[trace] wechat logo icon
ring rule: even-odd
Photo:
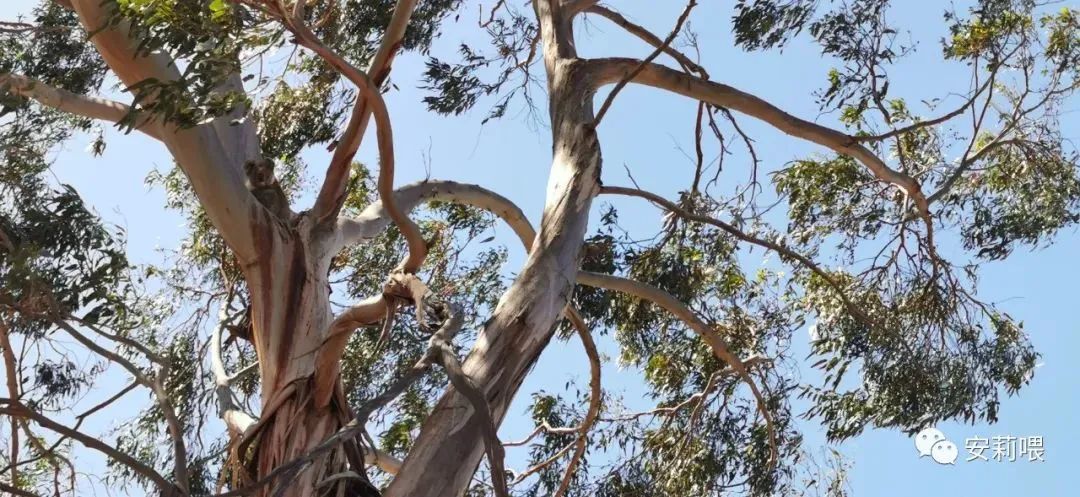
[[[921,430],[915,437],[915,445],[920,457],[929,456],[936,462],[940,464],[954,464],[957,458],[958,452],[957,446],[952,442],[946,439],[944,433],[933,427]]]

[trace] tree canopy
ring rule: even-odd
[[[800,430],[818,424],[833,442],[879,427],[914,432],[941,421],[995,422],[1002,396],[1016,394],[1031,380],[1038,358],[1020,321],[978,295],[982,265],[1049,244],[1080,220],[1080,154],[1061,132],[1062,114],[1080,83],[1080,10],[1031,0],[981,0],[924,15],[949,31],[936,47],[911,43],[884,0],[737,0],[725,3],[727,19],[696,19],[697,1],[689,0],[669,32],[654,33],[631,19],[650,17],[650,8],[583,0],[47,0],[21,18],[0,20],[0,334],[7,384],[0,411],[7,418],[0,490],[16,495],[78,494],[97,485],[164,495],[820,495],[843,495],[843,461],[813,459]],[[521,126],[522,114],[552,139],[552,165],[543,216],[535,229],[513,199],[448,177],[395,185],[394,136],[413,132],[409,124],[395,121],[381,96],[405,85],[421,88],[433,119],[480,113],[490,122]],[[88,135],[98,156],[119,132],[163,144],[176,162],[146,179],[185,220],[183,241],[158,264],[131,263],[123,230],[104,221],[50,167],[57,148]],[[695,101],[693,179],[672,199],[653,193],[648,184],[602,184],[603,119],[631,84]],[[746,52],[783,51],[790,43],[810,43],[836,67],[816,81],[794,79],[790,86],[820,107],[821,117],[794,115],[701,65],[699,38],[722,31]],[[890,72],[915,50],[939,52],[939,63],[971,73],[967,88],[941,88],[937,100],[907,99],[890,85]],[[521,392],[521,382],[551,340],[579,342],[588,360],[589,382]],[[644,58],[579,56],[587,23],[615,26],[639,40]],[[816,147],[818,152],[780,165],[759,160],[749,120]],[[627,231],[616,208],[592,200],[619,197],[649,202],[665,214],[657,233]],[[640,373],[640,396],[656,407],[642,411],[607,390],[599,373],[605,360]],[[534,430],[525,441],[499,440],[497,430],[514,400],[527,403]],[[446,24],[475,15],[479,44],[439,38]],[[396,56],[424,59],[423,81],[397,81],[390,70]],[[109,474],[85,479],[73,454],[91,451],[108,462]],[[123,418],[113,433],[80,430],[88,416]],[[92,406],[81,399],[101,385],[122,385]],[[378,148],[378,165],[355,160],[360,146]],[[249,171],[261,159],[274,166],[263,182]],[[499,225],[508,225],[517,238],[493,243]],[[791,351],[807,329],[809,358]],[[116,408],[142,392],[138,414]],[[506,264],[511,252],[529,253],[521,268]],[[435,44],[457,47],[454,57],[434,56]],[[597,342],[618,350],[618,358],[601,357]],[[363,143],[369,121],[376,129],[372,143]]]

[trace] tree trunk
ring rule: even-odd
[[[253,435],[249,434],[239,448],[243,456],[250,445],[250,481],[257,481],[279,467],[304,455],[343,427],[352,417],[343,399],[339,374],[332,377],[335,395],[327,406],[317,407],[313,397],[314,387],[312,381],[318,349],[323,343],[332,318],[327,277],[328,260],[307,217],[301,214],[295,227],[288,228],[282,223],[272,221],[258,229],[255,237],[259,256],[255,262],[244,268],[252,303],[253,339],[260,364],[262,413]],[[273,496],[278,486],[289,485],[285,497],[305,497],[315,495],[364,495],[348,484],[357,480],[338,480],[337,487],[316,488],[318,484],[333,475],[342,474],[347,470],[347,463],[363,464],[355,443],[341,446],[321,457],[295,475],[286,472],[282,477],[259,489],[258,496]]]
[[[541,25],[548,82],[553,149],[553,158],[545,208],[539,231],[524,267],[512,286],[502,298],[463,365],[464,371],[484,393],[496,423],[501,423],[524,378],[552,337],[556,322],[569,300],[575,283],[592,200],[598,192],[601,163],[600,149],[594,126],[592,82],[573,50],[568,21],[559,11],[558,1],[538,0],[534,2]],[[385,495],[389,497],[425,497],[460,496],[465,493],[484,453],[483,436],[470,403],[451,387],[438,403]]]

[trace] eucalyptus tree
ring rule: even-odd
[[[0,171],[0,328],[8,389],[0,410],[9,422],[1,488],[17,496],[78,491],[76,450],[95,451],[109,463],[108,484],[135,485],[160,495],[642,495],[840,493],[843,484],[813,485],[800,477],[809,469],[792,406],[838,441],[874,426],[912,431],[941,420],[995,421],[1001,392],[1014,393],[1030,380],[1037,356],[1018,322],[976,296],[980,263],[1005,258],[1018,247],[1042,246],[1078,219],[1077,152],[1061,134],[1059,114],[1080,81],[1080,13],[1027,0],[982,0],[946,15],[940,62],[970,71],[970,87],[939,89],[945,100],[914,105],[890,91],[889,69],[911,51],[890,19],[888,0],[736,0],[728,22],[699,23],[734,32],[734,43],[747,51],[779,50],[793,38],[807,38],[838,64],[820,84],[798,88],[839,117],[833,127],[796,116],[750,92],[721,83],[696,59],[690,0],[667,33],[654,33],[597,0],[482,1],[479,26],[490,46],[461,46],[457,60],[428,59],[422,84],[433,113],[488,112],[488,119],[503,119],[509,108],[539,108],[553,145],[543,218],[535,229],[511,198],[449,177],[396,187],[393,118],[384,101],[395,56],[427,53],[444,23],[478,6],[461,0],[46,0],[28,16],[0,23],[3,167]],[[129,263],[122,232],[99,221],[74,189],[48,179],[50,153],[73,137],[101,130],[102,122],[164,145],[176,167],[149,178],[186,219],[187,237],[163,267]],[[697,101],[694,180],[674,200],[635,186],[601,185],[603,118],[631,84]],[[589,360],[590,382],[585,392],[534,392],[529,409],[535,429],[525,441],[499,441],[497,429],[541,352],[554,340],[579,340]],[[642,388],[658,405],[636,413],[605,392],[594,335],[617,344],[621,363],[643,372]],[[664,230],[652,238],[622,231],[615,210],[602,210],[596,232],[588,233],[594,198],[629,195],[665,211]],[[743,120],[755,120],[821,151],[784,166],[766,164],[771,195]],[[640,41],[643,58],[584,58],[575,30],[582,22],[609,23]],[[754,173],[734,195],[719,195],[704,149],[710,139]],[[112,434],[82,431],[83,420],[109,412],[119,399],[141,389],[151,393],[147,408]],[[70,407],[111,368],[131,377],[129,385],[83,412]],[[809,323],[816,381],[800,382],[789,350],[794,331]],[[509,223],[523,247],[469,249],[497,222]],[[785,267],[748,272],[744,256],[749,248],[774,254]],[[372,169],[353,160],[372,121],[379,161]],[[510,249],[529,253],[507,285],[502,266]],[[330,150],[328,164],[307,164],[302,153],[318,148]],[[508,468],[505,457],[525,445],[526,468]],[[942,239],[959,245],[957,261],[941,256]],[[75,366],[80,353],[95,357],[88,369]],[[778,223],[768,197],[787,212]],[[108,145],[101,133],[92,152]]]

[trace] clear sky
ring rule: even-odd
[[[1023,322],[1043,359],[1032,384],[1002,404],[999,424],[938,425],[962,450],[956,466],[941,466],[917,455],[912,439],[896,430],[874,430],[836,447],[852,461],[851,485],[856,496],[924,495],[1038,496],[1076,496],[1076,450],[1080,450],[1080,433],[1076,420],[1080,402],[1080,365],[1074,354],[1080,347],[1075,307],[1080,268],[1076,262],[1080,239],[1074,229],[1061,233],[1052,247],[1037,251],[1019,250],[1005,262],[984,265],[980,294]],[[423,93],[416,88],[423,60],[414,54],[397,60],[392,76],[399,89],[386,97],[395,127],[399,185],[428,176],[480,184],[516,200],[535,223],[542,209],[550,157],[549,130],[531,125],[523,114],[480,125],[486,110],[484,102],[470,115],[453,118],[433,117],[419,101]],[[84,141],[73,142],[56,154],[55,177],[75,186],[105,219],[126,227],[132,258],[139,263],[161,260],[154,248],[175,248],[182,234],[180,217],[163,209],[163,192],[146,188],[143,180],[151,169],[167,169],[172,163],[165,150],[139,135],[124,136],[111,131],[104,157],[91,157]],[[692,150],[694,104],[688,99],[630,86],[620,96],[601,126],[605,185],[627,185],[626,168],[632,169],[635,179],[648,189],[670,196],[690,183],[693,163],[679,149]],[[781,54],[746,54],[733,48],[728,22],[732,1],[704,1],[692,18],[702,46],[702,62],[714,79],[758,95],[796,115],[835,126],[835,116],[820,116],[810,92],[822,87],[831,62],[804,40],[795,42]],[[940,62],[939,39],[947,33],[941,16],[945,3],[934,0],[894,1],[894,24],[911,31],[919,51],[891,69],[892,93],[913,102],[967,90],[964,68]],[[1043,436],[1046,462],[964,462],[966,437]],[[572,340],[568,345],[553,344],[526,383],[524,392],[540,388],[560,389],[568,378],[585,381],[585,358]],[[644,56],[651,51],[599,18],[578,30],[578,46],[583,56]],[[745,118],[741,122],[756,141],[765,172],[819,150]],[[657,32],[666,34],[675,21],[682,1],[611,0],[607,3]],[[456,24],[449,24],[435,54],[448,54],[461,40],[478,42],[476,2],[470,2]],[[619,201],[620,218],[626,227],[646,233],[658,226],[660,212],[637,201]],[[632,394],[637,375],[609,363],[604,369],[606,387]],[[501,433],[504,439],[521,438],[529,429],[521,401],[513,406]],[[721,182],[744,181],[748,172],[745,157],[728,160]],[[1064,111],[1065,137],[1080,139],[1076,98]],[[7,0],[0,5],[0,20],[12,20],[36,1]],[[521,266],[521,252],[509,236],[501,236],[512,249],[509,271]],[[805,424],[808,445],[821,443],[822,434],[813,424]],[[322,156],[312,155],[313,176],[321,176]],[[374,164],[374,152],[365,146],[359,159]],[[800,334],[796,346],[805,348],[806,334]],[[618,355],[607,343],[608,356]],[[430,153],[429,171],[423,157]]]

